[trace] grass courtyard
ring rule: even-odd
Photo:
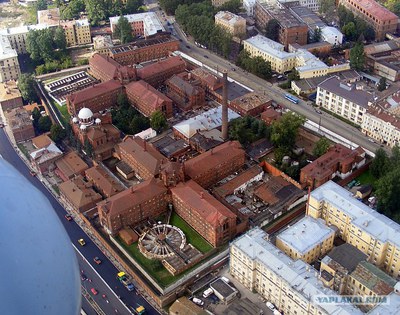
[[[376,179],[370,172],[370,170],[368,170],[362,174],[355,179],[361,183],[361,185],[368,184],[372,185],[374,188],[375,181],[376,183]]]

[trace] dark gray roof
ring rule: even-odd
[[[229,82],[228,80],[228,100],[231,101],[248,93],[251,92],[251,91],[240,85],[234,82]],[[218,94],[222,95],[223,88],[222,87],[214,91]]]
[[[362,107],[368,108],[368,102],[373,100],[373,95],[363,90],[357,90],[354,84],[350,84],[342,83],[336,75],[327,79],[318,85],[318,87],[337,95],[342,97]]]
[[[246,152],[252,159],[256,160],[269,153],[273,148],[273,144],[266,139],[260,139],[251,145],[246,151]]]
[[[195,146],[202,149],[203,151],[207,151],[221,144],[223,142],[216,139],[211,139],[200,133],[196,133],[195,135],[190,138],[190,143]]]
[[[233,288],[220,279],[217,280],[210,284],[210,287],[215,291],[216,291],[225,298],[229,297],[230,296],[234,293],[236,292]]]
[[[347,243],[346,243],[332,249],[327,256],[341,265],[345,268],[350,272],[354,271],[357,266],[359,262],[363,261],[367,259],[367,255],[366,255],[355,247]]]

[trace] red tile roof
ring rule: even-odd
[[[138,81],[132,82],[125,86],[127,94],[132,94],[137,97],[141,97],[139,98],[145,103],[147,107],[150,107],[153,111],[157,110],[161,106],[163,102],[172,102],[168,97],[163,94],[149,84],[142,80]]]
[[[98,97],[102,95],[121,88],[122,86],[120,82],[113,80],[111,80],[106,82],[94,85],[93,86],[68,95],[67,98],[71,103],[78,104],[92,99]]]
[[[116,194],[124,190],[124,187],[114,178],[108,173],[106,169],[100,165],[97,165],[85,171],[85,174],[88,179],[92,181],[95,186],[99,188],[101,192],[102,192],[107,196],[111,196]]]
[[[89,59],[89,63],[90,67],[95,67],[101,69],[103,73],[106,73],[109,77],[116,78],[117,74],[117,70],[120,65],[113,59],[107,56],[104,56],[96,53]]]
[[[356,3],[363,9],[367,12],[373,12],[373,15],[378,19],[384,21],[393,20],[397,20],[398,18],[395,14],[381,5],[375,1],[371,0],[357,0]]]
[[[172,197],[176,196],[193,211],[195,211],[206,221],[213,227],[217,227],[224,222],[226,218],[236,218],[236,215],[195,182],[191,180],[187,182],[178,184],[175,188],[171,188]]]
[[[173,68],[178,67],[180,66],[184,68],[186,67],[186,63],[185,62],[181,57],[177,56],[173,56],[159,61],[143,67],[143,68],[137,70],[137,71],[139,78],[146,80],[146,78],[149,78]]]
[[[63,157],[57,161],[55,163],[58,169],[68,178],[69,178],[74,175],[79,174],[85,171],[88,167],[88,166],[79,156],[75,151],[71,151]]]

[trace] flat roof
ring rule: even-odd
[[[261,7],[263,7],[273,18],[277,20],[282,27],[286,28],[290,28],[297,27],[305,25],[305,24],[301,22],[291,13],[289,9],[284,6],[278,6],[269,2],[265,2],[267,3],[260,3]]]
[[[263,52],[267,54],[271,55],[276,58],[283,59],[295,58],[295,54],[293,53],[289,53],[284,51],[284,45],[281,44],[261,35],[257,35],[243,41],[253,46]]]
[[[48,28],[48,25],[46,24],[37,24],[33,25],[21,26],[17,27],[1,29],[0,31],[0,35],[11,35],[26,34],[31,30],[39,30]]]
[[[147,36],[155,34],[159,31],[165,31],[165,29],[160,20],[155,12],[143,12],[145,13],[132,14],[128,15],[124,15],[125,19],[126,17],[130,23],[139,22],[143,22],[143,25],[144,35]],[[109,18],[111,26],[111,27],[116,24],[118,23],[120,16],[114,16],[116,17],[111,17]]]
[[[400,248],[400,225],[387,217],[379,213],[353,197],[352,193],[332,181],[329,181],[312,191],[310,196],[320,202],[326,202],[346,213],[351,219],[351,223],[368,233],[376,239],[385,242],[391,242]]]
[[[277,238],[300,254],[304,254],[333,235],[335,233],[334,230],[329,227],[325,224],[324,220],[320,219],[316,219],[312,217],[306,216],[305,217],[293,225],[287,228],[278,235]]]
[[[21,97],[21,94],[17,86],[16,81],[12,80],[8,81],[0,83],[0,103],[5,101]]]
[[[321,295],[340,298],[340,296],[334,291],[325,287],[319,279],[319,273],[311,266],[301,260],[293,260],[267,240],[268,234],[257,227],[238,238],[231,243],[231,247],[237,248],[253,260],[265,266],[269,269],[289,287],[298,293],[297,296],[302,296],[304,301],[310,301],[315,305],[313,297]],[[320,309],[328,314],[343,315],[360,315],[364,313],[354,306],[350,305],[339,305],[324,303],[315,306]]]
[[[0,60],[3,60],[11,58],[16,58],[18,55],[15,49],[12,48],[9,39],[5,36],[1,36],[0,34]]]
[[[217,279],[217,280],[211,283],[210,286],[213,290],[218,292],[222,296],[225,298],[227,298],[236,292],[238,292],[226,283],[221,279]]]
[[[228,22],[230,25],[234,25],[238,22],[243,22],[244,24],[246,20],[242,17],[232,13],[228,11],[219,11],[215,16],[216,19],[224,20]]]
[[[43,24],[54,25],[58,24],[58,23],[60,19],[60,9],[58,8],[52,8],[50,9],[37,11],[37,14],[38,24]]]

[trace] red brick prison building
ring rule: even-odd
[[[136,80],[136,68],[134,67],[122,66],[114,60],[108,56],[98,54],[94,54],[89,60],[89,73],[95,78],[103,82],[106,82],[112,80],[117,80],[124,84],[126,84],[132,81]]]

